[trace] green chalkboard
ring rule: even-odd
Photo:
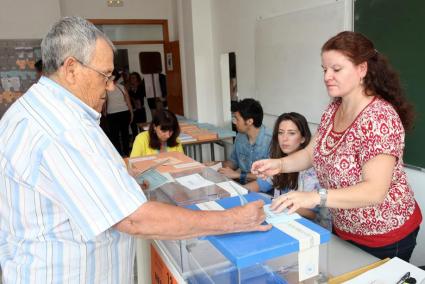
[[[417,117],[415,121],[414,129],[406,134],[406,144],[404,156],[404,162],[411,165],[425,168],[425,60],[425,0],[408,0],[404,1],[396,0],[356,0],[354,10],[354,30],[364,34],[373,41],[378,51],[386,56],[390,61],[393,67],[399,72],[403,86],[409,99],[415,107]]]

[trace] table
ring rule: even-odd
[[[217,134],[215,138],[204,138],[200,137],[195,141],[186,141],[182,139],[181,142],[184,148],[185,153],[197,160],[197,148],[199,151],[199,161],[203,163],[202,150],[202,145],[210,145],[211,160],[214,161],[215,157],[214,143],[224,148],[224,156],[226,160],[227,154],[225,145],[225,141],[234,140],[232,139],[236,136],[236,132],[225,128],[218,127],[214,125],[207,123],[200,123],[194,120],[188,119],[182,116],[177,116],[178,120],[181,125],[182,132],[190,136],[193,132],[193,128],[199,129],[203,131],[215,133]],[[187,128],[187,131],[184,129]]]
[[[182,252],[190,240],[188,241],[177,241],[170,246],[165,244],[161,241],[155,241],[139,239],[137,242],[137,261],[138,283],[151,283],[151,252],[150,246],[153,245],[165,265],[171,273],[177,283],[185,283],[185,275],[182,274],[180,269],[183,265],[183,255],[177,262],[175,255]],[[337,276],[375,262],[379,260],[349,243],[344,241],[333,235],[328,247],[328,272],[330,276]],[[209,200],[215,200],[229,195],[227,192],[215,185],[200,189],[200,192],[192,191],[188,196],[187,192],[182,191],[181,186],[170,182],[153,193],[148,194],[149,200],[156,200],[170,203],[182,206],[192,203],[197,203]],[[206,178],[216,183],[228,180],[224,176],[208,168],[203,167],[172,174],[175,176],[180,176],[197,172]],[[184,196],[186,201],[181,201],[176,197]],[[175,263],[180,261],[180,264]]]

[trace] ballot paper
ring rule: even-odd
[[[143,182],[147,182],[148,184],[148,190],[154,190],[159,187],[169,182],[173,182],[172,178],[170,179],[171,176],[166,176],[157,171],[157,170],[153,168],[151,169],[146,171],[136,177],[136,180],[139,184],[143,184]]]
[[[273,225],[276,224],[282,223],[286,223],[293,220],[300,219],[301,217],[298,213],[288,214],[287,211],[289,210],[285,210],[279,213],[277,213],[273,212],[270,208],[271,204],[267,204],[263,206],[266,217],[266,222]]]
[[[214,183],[206,179],[199,174],[197,173],[177,178],[175,180],[182,185],[191,190],[194,190],[203,187],[214,185]]]
[[[180,164],[174,165],[175,168],[180,169],[189,168],[202,166],[201,165],[200,163],[195,161],[195,162],[184,163]]]

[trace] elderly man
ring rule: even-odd
[[[157,202],[147,201],[139,186],[129,174],[122,160],[99,126],[100,112],[105,101],[106,91],[113,91],[113,45],[106,36],[85,20],[77,17],[66,17],[55,23],[42,42],[42,55],[45,75],[30,90],[11,106],[0,122],[0,259],[4,283],[131,283],[134,254],[134,236],[163,239],[178,239],[210,234],[220,234],[237,231],[266,230],[271,227],[262,225],[264,214],[261,201],[226,211],[212,212],[197,212]]]

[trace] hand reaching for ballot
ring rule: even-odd
[[[231,232],[237,232],[260,231],[266,231],[272,228],[272,225],[261,225],[264,221],[266,217],[263,207],[265,203],[261,200],[256,200],[258,201],[251,202],[243,206],[235,207],[227,211],[231,214],[231,219],[233,223],[230,228],[229,228]]]
[[[309,192],[293,191],[281,195],[273,200],[270,209],[274,212],[278,213],[282,212],[286,208],[290,209],[286,213],[291,214],[295,212],[301,208],[308,208],[310,209],[316,207],[320,202],[320,195],[316,192]]]
[[[254,162],[252,165],[251,169],[251,173],[252,173],[263,179],[281,173],[282,167],[282,161],[279,159],[262,159],[264,160],[259,160]]]
[[[240,177],[240,173],[228,167],[225,167],[218,169],[218,172],[224,175],[228,178],[231,179],[238,179]]]

